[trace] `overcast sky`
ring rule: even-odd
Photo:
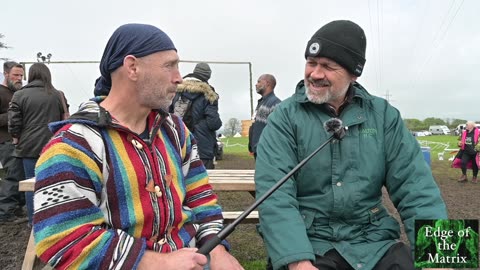
[[[6,57],[13,60],[27,62],[36,61],[36,53],[52,54],[51,61],[99,61],[107,41],[117,27],[126,23],[144,23],[156,25],[172,38],[181,59],[186,60],[251,62],[253,88],[259,75],[271,72],[277,79],[276,95],[283,99],[291,96],[297,83],[303,78],[305,45],[315,31],[332,20],[345,19],[354,21],[364,29],[367,37],[367,49],[365,70],[359,81],[370,93],[387,99],[401,111],[403,118],[416,118],[422,120],[428,117],[480,120],[479,90],[480,50],[480,30],[477,25],[480,1],[472,0],[410,0],[375,1],[371,0],[331,1],[315,0],[311,1],[251,0],[236,1],[214,0],[148,1],[142,0],[130,1],[120,0],[110,1],[86,0],[78,1],[48,0],[42,1],[29,0],[20,2],[2,1],[1,10],[3,42],[12,48],[0,51],[0,58]],[[248,64],[210,64],[213,72],[210,82],[220,95],[220,113],[224,122],[233,117],[243,120],[250,118],[250,78]],[[73,113],[80,103],[92,96],[94,80],[99,76],[98,64],[50,64],[54,86],[65,91]],[[182,63],[180,67],[183,76],[192,71],[194,64]],[[254,107],[259,97],[254,91]]]

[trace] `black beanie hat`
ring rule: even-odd
[[[325,57],[331,59],[336,62],[347,70],[352,74],[356,76],[361,76],[365,62],[366,40],[365,34],[362,28],[353,22],[346,20],[339,20],[337,21],[333,21],[320,28],[311,38],[307,45],[305,53],[305,58],[310,57]]]

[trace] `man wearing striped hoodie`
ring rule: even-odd
[[[177,85],[183,81],[178,68],[179,58],[171,40],[163,31],[151,25],[127,24],[118,28],[107,43],[100,65],[101,76],[96,85],[95,98],[81,105],[80,110],[65,121],[56,123],[51,126],[56,133],[44,149],[36,167],[34,230],[36,245],[36,252],[40,259],[57,269],[210,269],[243,269],[227,251],[227,243],[218,246],[210,253],[209,257],[196,253],[196,249],[221,230],[223,223],[222,211],[208,181],[208,175],[198,155],[196,142],[180,118],[166,112],[175,94]]]

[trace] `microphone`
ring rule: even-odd
[[[324,123],[324,129],[328,132],[330,133],[331,132],[335,138],[336,139],[340,140],[345,136],[346,130],[349,128],[347,127],[343,127],[343,123],[340,119],[336,118],[331,118]]]
[[[274,185],[263,195],[259,198],[247,209],[232,222],[222,229],[218,234],[213,237],[198,249],[197,253],[205,255],[209,254],[212,250],[234,231],[235,227],[239,224],[253,211],[274,192],[281,186],[308,161],[334,139],[341,140],[345,135],[348,127],[343,127],[341,119],[336,118],[332,118],[324,123],[324,128],[329,133],[333,133],[327,140],[326,142],[321,145],[308,156],[298,164],[280,180]]]

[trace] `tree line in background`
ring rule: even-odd
[[[1,41],[2,38],[3,40],[4,36],[4,35],[0,33],[0,45],[0,49],[5,49],[9,48],[5,43]],[[0,60],[2,60],[6,61],[7,59],[8,58],[4,58],[0,57]]]
[[[4,43],[1,41],[0,42],[0,48],[8,48],[5,43]],[[5,36],[4,35],[0,33],[0,39],[1,39]]]
[[[417,119],[404,119],[404,122],[409,130],[414,131],[428,130],[430,126],[435,125],[445,125],[451,130],[455,128],[460,124],[464,124],[468,121],[467,120],[461,119],[446,119],[446,120],[438,118],[430,117],[422,121]]]

